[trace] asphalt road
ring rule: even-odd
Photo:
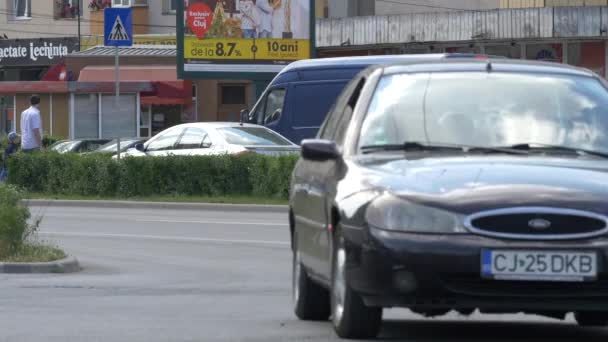
[[[59,245],[78,258],[85,270],[76,274],[33,275],[0,275],[0,341],[261,341],[337,341],[328,322],[302,322],[295,319],[290,305],[290,255],[285,215],[277,214],[205,211],[68,208],[47,208],[33,207],[32,214],[44,216],[40,238]],[[524,315],[474,315],[468,318],[455,315],[437,319],[424,319],[405,310],[391,310],[386,312],[381,340],[402,341],[606,341],[608,329],[579,329],[571,319],[565,322]]]

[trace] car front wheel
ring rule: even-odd
[[[318,284],[312,281],[305,270],[302,265],[300,252],[297,246],[297,236],[294,235],[294,244],[292,268],[292,293],[294,309],[296,316],[302,320],[312,320],[319,321],[328,320],[330,313],[329,292]]]
[[[334,248],[332,260],[331,302],[332,310],[332,320],[334,328],[338,336],[342,338],[353,339],[364,339],[375,338],[379,333],[382,322],[382,308],[366,306],[360,296],[350,288],[346,279],[345,272],[347,261],[347,256],[343,239],[337,230],[334,240]]]

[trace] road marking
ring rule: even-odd
[[[200,220],[177,220],[163,219],[141,218],[118,217],[96,216],[100,219],[109,219],[129,221],[133,222],[156,223],[173,223],[196,224],[206,224],[229,225],[236,225],[268,227],[288,227],[288,223],[251,222],[233,221],[222,221]],[[74,219],[82,220],[83,216],[81,215],[67,215],[47,214],[41,216],[51,218]],[[91,216],[87,216],[88,219],[92,218]]]
[[[154,235],[119,234],[99,233],[85,233],[61,232],[46,231],[38,233],[44,235],[65,236],[86,237],[97,238],[95,237],[104,238],[126,238],[139,239],[160,240],[184,242],[215,242],[237,244],[251,244],[274,245],[286,246],[290,244],[289,242],[257,240],[244,240],[222,239],[187,237],[177,237]]]
[[[239,222],[217,221],[210,221],[188,220],[173,220],[151,219],[134,219],[135,222],[144,222],[167,223],[182,223],[205,224],[211,224],[234,225],[245,225],[268,226],[277,226],[286,227],[289,225],[286,223],[277,223],[255,222]]]

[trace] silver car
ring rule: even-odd
[[[298,154],[300,150],[299,146],[273,131],[265,127],[251,124],[242,124],[231,122],[207,122],[203,123],[191,123],[178,125],[167,129],[159,133],[144,144],[139,144],[126,152],[123,156],[157,156],[180,155],[217,155],[230,154],[234,155],[252,153],[271,155]]]

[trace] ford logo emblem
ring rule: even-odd
[[[543,219],[533,219],[528,222],[528,226],[531,228],[538,230],[543,230],[547,229],[551,226],[551,222],[547,220]]]

